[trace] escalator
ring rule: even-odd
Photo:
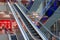
[[[49,21],[47,21],[52,15],[53,17],[54,13],[60,5],[59,3],[60,1],[56,0],[58,1],[55,0],[53,4],[51,6],[47,11],[44,16],[48,16],[44,19],[44,17],[41,17],[43,18],[39,21],[44,21],[46,18],[47,23]]]
[[[60,13],[59,15],[60,5],[60,1],[56,0],[55,1],[53,5],[52,3],[52,5],[45,14],[44,16],[48,16],[48,19],[47,17],[46,21],[44,25],[45,27],[43,27],[39,28],[43,31],[41,32],[45,32],[46,36],[49,32],[50,33],[50,35],[54,36],[59,39],[58,37],[60,36],[58,36],[52,32],[50,30],[51,26],[59,19],[60,19]],[[44,19],[45,20],[43,17],[40,21],[40,23],[41,25],[41,21]],[[46,30],[43,29],[45,28]],[[47,30],[48,32],[46,32]],[[43,25],[44,24],[42,24],[42,25]]]
[[[60,4],[59,3],[60,1],[56,0],[55,0],[48,10],[47,9],[46,13],[44,13],[46,17],[47,15],[48,18],[52,16],[59,6]],[[39,21],[41,21],[45,18],[43,18]],[[42,14],[43,14],[43,13],[42,12]]]
[[[49,29],[60,17],[60,15],[58,11],[60,10],[60,6],[55,12],[53,16],[50,17],[44,25],[45,26]],[[42,27],[40,29],[44,30]]]
[[[34,10],[34,12],[39,8],[40,4],[41,4],[45,1],[44,0],[40,1],[42,0],[35,0],[31,2],[30,5],[27,6],[27,10],[30,10],[28,11],[33,12]],[[18,2],[19,6],[21,4],[24,5],[22,3]],[[37,6],[37,4],[38,4],[38,5]],[[26,8],[26,7],[25,6],[25,8]],[[23,9],[24,9],[24,8],[23,7]]]
[[[60,1],[57,1],[55,0],[53,4],[51,6],[47,11],[45,14],[44,18],[43,16],[42,19],[39,21],[45,24],[43,25],[47,25],[49,21],[50,22],[54,19],[53,18],[53,17],[50,16],[55,16],[53,15],[57,13],[53,13],[58,9],[56,8],[59,8],[60,3],[59,5]],[[28,11],[24,6],[21,6],[21,4],[17,4],[25,11],[23,12]],[[49,11],[52,13],[48,13]],[[32,12],[27,12],[30,13]],[[53,9],[54,9],[54,10],[53,11]],[[50,11],[50,10],[51,10],[52,11]],[[27,14],[27,13],[26,12],[26,14]],[[46,16],[47,16],[47,17],[46,18]],[[55,19],[55,21],[56,21],[56,20]],[[53,23],[54,23],[54,22],[53,21]],[[52,23],[50,23],[50,24],[51,24]],[[50,20],[51,20],[51,21],[50,21]]]
[[[50,8],[48,8],[48,10],[44,13],[45,15],[44,17],[42,17],[42,19],[40,21],[45,21],[46,20],[47,21],[54,13],[56,11],[60,4],[59,4],[60,1],[56,1],[56,0],[53,2],[53,4],[51,5]],[[19,5],[20,7],[25,11],[28,11],[23,6],[20,6],[20,4]],[[47,18],[45,16],[47,16]],[[29,12],[28,12],[29,13]],[[31,12],[30,12],[31,13]],[[27,14],[27,13],[26,13]],[[42,13],[43,14],[43,13]]]
[[[17,9],[20,14],[21,18],[23,18],[23,20],[26,25],[29,29],[33,35],[34,36],[38,39],[42,39],[41,38],[38,34],[34,29],[32,26],[24,16],[21,12],[17,7],[18,6],[14,5],[16,9]]]
[[[57,39],[59,39],[60,37],[54,33],[58,32],[57,31],[53,31],[52,33],[51,28],[52,27],[59,27],[57,26],[59,25],[55,26],[55,24],[58,20],[59,18],[60,20],[60,15],[58,11],[60,10],[60,7],[59,7],[53,16],[48,19],[48,21],[43,25],[40,21],[40,25],[42,25],[42,27],[40,28],[42,32],[46,35],[47,35],[47,38],[48,36],[49,38],[48,34],[51,35],[50,37],[54,37],[53,36]],[[55,30],[55,29],[56,28],[52,29]],[[56,15],[56,13],[57,13],[57,14]],[[52,20],[52,18],[53,18],[53,19]]]
[[[45,14],[46,16],[51,17],[53,14],[57,9],[60,5],[58,0],[55,0],[54,2]]]
[[[40,19],[41,22],[45,24],[47,20],[51,17],[60,5],[60,1],[58,0],[54,0],[54,2],[51,4],[51,1],[50,1],[42,11],[42,12],[39,13]],[[38,12],[37,10],[37,13],[41,10],[41,8]],[[49,7],[50,4],[52,5],[50,6]],[[44,16],[43,17],[43,15],[44,15]],[[47,16],[47,17],[46,18],[46,16]]]
[[[50,27],[60,18],[60,15],[58,12],[60,10],[60,4],[59,3],[60,3],[60,1],[57,0],[55,0],[54,3],[51,5],[51,7],[48,9],[44,16],[48,16],[44,19],[44,17],[43,16],[39,23],[41,24],[42,21],[45,21],[44,25],[45,27],[42,27],[40,28],[42,32],[45,32],[45,34],[47,35],[46,33],[47,33],[46,31],[48,31],[49,33],[54,34],[50,31]],[[44,28],[46,29],[48,29],[48,30],[44,30]],[[45,20],[46,20],[46,21]],[[42,24],[43,24],[43,23]],[[49,30],[49,31],[48,30]],[[58,37],[57,37],[58,38]]]
[[[37,37],[34,35],[35,34],[33,33],[37,31],[33,28],[32,27],[32,26],[28,20],[26,19],[17,6],[14,4],[14,6],[18,11],[20,13],[22,14],[20,14],[21,18],[24,18],[22,19],[28,28],[29,30],[33,35],[33,36]],[[53,10],[52,12],[51,10],[52,14],[48,15],[48,14],[45,15],[49,17],[47,18],[52,17],[52,16],[53,12],[55,14]],[[55,9],[55,6],[53,9],[54,9],[56,10],[57,8]],[[41,37],[37,34],[39,37],[38,39]],[[34,32],[31,31],[33,30]],[[55,15],[55,16],[56,16],[57,15]],[[30,25],[30,26],[29,27],[29,25]]]
[[[10,10],[12,13],[18,25],[19,29],[20,30],[22,35],[23,35],[24,40],[29,40],[29,38],[26,33],[21,24],[14,10],[11,5],[13,4],[11,4],[8,2],[7,1],[8,6],[10,9]],[[17,39],[16,35],[10,35],[11,40],[17,40]]]
[[[60,18],[60,14],[56,12],[54,13],[54,11],[52,11],[52,14],[50,14],[50,16],[49,15],[45,15],[48,16],[49,19],[48,19],[48,21],[46,22],[47,24],[45,24],[45,26],[48,25],[47,27],[49,27],[52,25],[56,22],[56,20]],[[55,9],[56,11],[58,10],[59,12],[60,8],[59,8],[60,6],[59,6],[59,2],[58,2],[58,8]],[[50,23],[50,22],[53,22],[53,23]],[[57,7],[55,6],[54,8]],[[55,18],[53,19],[53,18]],[[50,25],[50,24],[52,24]],[[56,9],[57,9],[57,10]],[[57,14],[56,13],[57,13]],[[48,23],[47,23],[48,22]],[[49,24],[49,25],[48,24]],[[44,30],[44,29],[43,30]]]
[[[33,39],[38,40],[43,40],[41,39],[46,40],[48,40],[46,38],[42,38],[43,35],[42,34],[44,33],[40,34],[36,31],[37,29],[36,27],[36,29],[32,26],[34,25],[30,23],[32,22],[27,21],[30,20],[26,18],[20,10],[16,5],[15,3],[14,6],[18,12],[19,12],[20,16],[24,22],[28,30],[28,31]],[[39,30],[38,29],[38,31],[39,31]],[[40,33],[41,33],[41,32],[40,31]],[[45,36],[44,35],[44,37],[45,37]]]
[[[49,18],[45,24],[46,27],[49,28],[60,18],[60,15],[58,11],[60,10],[60,6],[55,12],[54,15]]]

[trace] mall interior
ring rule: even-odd
[[[0,0],[0,40],[60,40],[60,13],[59,15],[60,11],[60,0]]]

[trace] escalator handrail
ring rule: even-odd
[[[22,26],[18,18],[19,17],[17,17],[15,12],[11,6],[11,5],[8,1],[8,5],[16,21],[21,32],[25,40],[29,40],[29,39],[26,33],[22,27]]]
[[[36,25],[35,26],[32,22],[27,16],[21,8],[15,3],[19,9],[26,18],[31,24],[33,27],[41,37],[43,40],[48,40],[44,34],[40,31],[41,30],[37,28]]]

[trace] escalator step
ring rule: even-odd
[[[36,31],[35,30],[31,30],[32,33],[36,33]]]
[[[32,28],[33,27],[28,25],[28,28]]]
[[[16,36],[14,35],[10,37],[12,38],[10,39],[14,40],[17,40]]]
[[[38,36],[38,34],[37,33],[33,33],[34,36]]]
[[[30,30],[34,30],[34,28],[29,28]]]
[[[36,38],[41,39],[40,36],[35,36]]]

